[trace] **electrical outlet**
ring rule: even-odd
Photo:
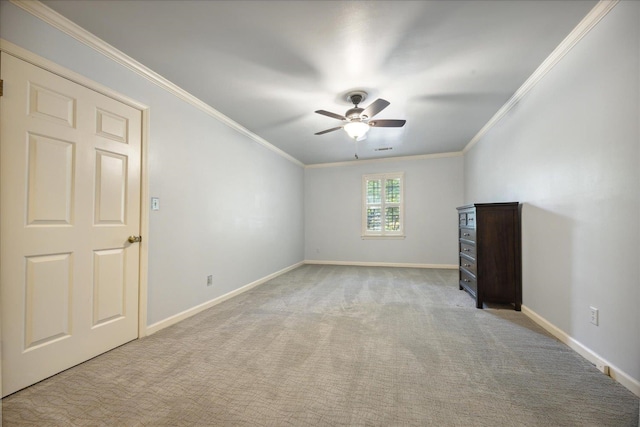
[[[212,275],[208,275],[207,278],[207,286],[212,286],[213,284],[213,277]]]
[[[595,325],[598,326],[599,322],[599,316],[598,309],[594,307],[589,307],[590,309],[590,322]]]

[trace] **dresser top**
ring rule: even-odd
[[[470,204],[458,207],[457,209],[459,210],[472,208],[477,207],[475,208],[492,207],[496,208],[503,207],[515,207],[519,205],[519,202],[501,202],[499,203],[478,203]]]

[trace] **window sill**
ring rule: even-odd
[[[363,240],[401,240],[405,239],[406,235],[362,235],[361,238]]]

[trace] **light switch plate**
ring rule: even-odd
[[[153,211],[157,211],[160,209],[159,202],[159,198],[157,197],[152,197],[151,200],[151,208]]]

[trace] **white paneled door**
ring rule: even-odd
[[[140,228],[140,183],[141,111],[11,56],[3,52],[0,61],[4,90],[0,106],[0,280],[2,319],[2,394],[7,395],[138,337],[139,243],[128,243],[128,236],[138,236]]]

